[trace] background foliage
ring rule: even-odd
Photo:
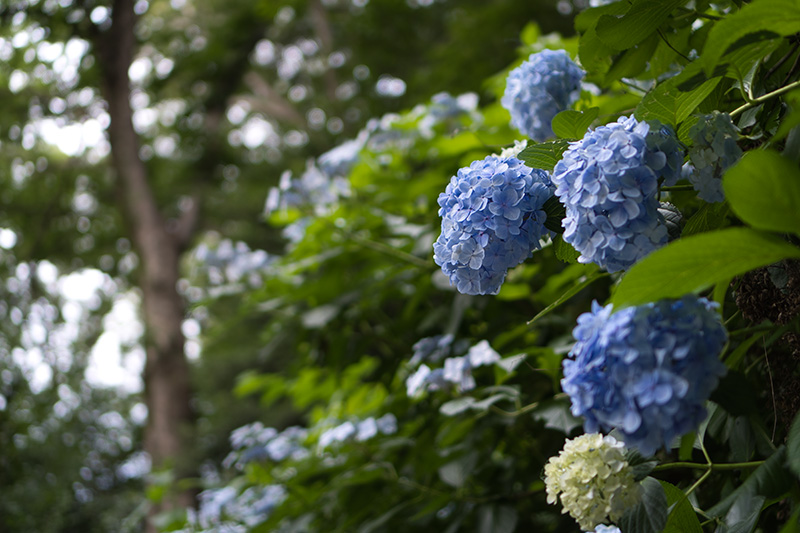
[[[137,32],[144,76],[134,83],[132,105],[140,112],[141,158],[148,162],[160,207],[177,218],[183,199],[201,190],[210,196],[194,246],[184,256],[181,292],[188,304],[197,422],[190,456],[201,474],[182,483],[199,491],[199,510],[175,510],[155,518],[161,530],[210,531],[578,531],[576,522],[545,502],[542,466],[582,429],[560,389],[561,361],[571,347],[575,320],[595,300],[626,306],[697,292],[717,301],[731,339],[721,357],[729,370],[709,403],[709,417],[697,430],[639,467],[647,497],[620,525],[623,531],[793,531],[797,530],[800,423],[794,422],[800,402],[798,315],[800,309],[798,43],[800,4],[793,0],[722,1],[643,0],[590,7],[563,2],[534,9],[511,2],[400,2],[140,2]],[[114,203],[114,183],[102,142],[67,157],[46,141],[43,126],[50,118],[61,126],[105,119],[90,45],[69,79],[39,43],[71,41],[89,22],[103,29],[103,3],[16,2],[2,8],[3,106],[2,228],[16,237],[2,248],[5,274],[2,364],[3,517],[11,531],[109,530],[112,522],[136,530],[144,514],[143,479],[123,475],[119,465],[138,449],[140,428],[128,414],[137,397],[86,385],[85,368],[114,300],[137,286],[137,261]],[[432,260],[432,244],[440,232],[436,198],[457,170],[520,139],[499,102],[509,69],[542,48],[565,49],[588,71],[579,102],[553,120],[557,140],[530,145],[520,156],[534,167],[552,170],[569,141],[624,114],[669,124],[689,149],[698,113],[730,112],[746,155],[724,175],[725,203],[707,204],[685,180],[660,194],[682,213],[679,237],[623,273],[610,275],[575,260],[575,252],[558,238],[509,274],[498,296],[466,296],[455,293]],[[423,363],[434,370],[471,349],[489,360],[461,379],[420,393],[408,382]],[[50,268],[62,275],[87,267],[102,270],[106,286],[71,316]],[[245,59],[244,74],[226,99],[224,124],[209,143],[196,117],[230,79],[228,66]],[[38,348],[53,376],[33,391],[22,355]],[[177,488],[167,470],[147,477],[147,498],[155,502]],[[46,502],[58,521],[36,510],[31,502]],[[200,172],[214,151],[212,176]],[[103,424],[103,412],[117,414],[120,420]],[[420,39],[406,38],[412,25]]]

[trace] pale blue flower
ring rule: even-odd
[[[511,113],[511,124],[522,133],[537,141],[544,141],[554,136],[551,124],[553,118],[558,112],[568,109],[579,97],[581,79],[585,76],[585,72],[573,62],[565,51],[544,50],[533,54],[523,63],[509,73],[506,83],[506,88],[500,104]]]
[[[565,207],[566,215],[562,222],[564,229],[563,238],[581,254],[577,261],[584,263],[593,262],[610,272],[625,270],[642,258],[667,242],[668,234],[664,218],[659,211],[658,193],[659,179],[668,185],[678,180],[683,155],[680,146],[672,131],[655,122],[639,122],[634,118],[621,117],[618,121],[597,128],[587,133],[583,139],[572,144],[555,167],[552,179],[557,188],[555,194]]]
[[[611,305],[604,308],[595,302],[591,312],[581,315],[573,334],[577,342],[563,364],[562,388],[571,398],[573,415],[585,417],[586,432],[619,430],[627,446],[637,447],[642,454],[651,455],[660,447],[669,445],[674,438],[695,430],[706,416],[705,403],[727,369],[718,358],[728,338],[716,309],[716,304],[695,296],[687,296],[679,300],[665,300],[612,312]]]
[[[539,241],[550,232],[543,227],[546,216],[541,207],[552,195],[554,189],[546,172],[527,167],[518,159],[490,156],[458,171],[439,198],[442,233],[434,244],[434,259],[459,292],[467,294],[497,294],[508,270],[530,256],[533,250],[540,247]]]
[[[736,143],[739,135],[737,128],[733,125],[728,114],[716,112],[712,114],[701,116],[698,121],[690,128],[689,133],[693,144],[689,151],[689,159],[691,164],[687,163],[684,172],[684,177],[688,179],[698,193],[699,198],[711,203],[724,201],[724,194],[722,186],[722,174],[742,157],[742,151]]]

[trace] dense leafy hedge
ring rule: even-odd
[[[586,73],[582,80],[567,66],[511,75],[515,88],[505,99],[507,71],[485,82],[483,88],[494,96],[478,107],[475,95],[441,96],[406,113],[373,121],[357,139],[321,157],[300,176],[286,175],[267,203],[269,222],[286,226],[287,253],[271,264],[263,287],[244,294],[241,318],[264,317],[264,357],[291,356],[285,372],[243,374],[237,392],[262,395],[265,408],[287,398],[303,416],[303,426],[279,430],[256,424],[235,431],[223,481],[208,478],[199,513],[164,518],[164,529],[252,531],[578,531],[576,523],[545,490],[544,467],[582,427],[631,441],[623,462],[614,454],[614,471],[631,471],[637,504],[610,516],[624,533],[727,531],[797,531],[800,512],[800,422],[794,421],[799,406],[800,222],[800,2],[789,0],[722,1],[634,0],[587,8],[575,18],[578,37],[541,36],[533,23],[522,35],[521,61],[544,49],[565,50]],[[536,103],[549,96],[564,109],[532,134],[547,139],[508,151],[520,137],[503,105],[515,113],[540,112]],[[565,488],[576,474],[601,492],[608,475],[594,454],[583,469],[549,469],[548,493],[556,475]],[[505,253],[495,243],[516,247],[538,213],[545,216],[520,265],[496,263]],[[531,168],[553,180],[549,202],[528,202]],[[457,287],[433,263],[433,242],[447,231],[435,254]],[[610,521],[597,511],[584,527]],[[558,72],[570,79],[547,93]],[[479,291],[484,267],[489,289]]]

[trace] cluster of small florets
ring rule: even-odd
[[[505,278],[508,269],[519,264],[531,255],[532,251],[540,247],[539,240],[550,232],[543,227],[546,215],[542,208],[546,200],[553,195],[553,187],[546,171],[529,168],[516,158],[503,159],[496,156],[489,156],[482,160],[473,162],[469,167],[460,168],[438,200],[442,222],[442,233],[434,245],[434,259],[460,293],[468,294],[496,294]]]
[[[552,180],[557,187],[555,194],[566,207],[566,216],[562,223],[565,230],[562,238],[582,254],[578,260],[583,263],[593,262],[610,272],[625,270],[654,250],[667,242],[668,234],[663,217],[659,212],[658,193],[659,179],[663,179],[665,184],[671,184],[678,180],[683,155],[680,146],[671,131],[657,123],[638,122],[632,115],[598,128],[587,133],[582,140],[572,144],[555,167]]]
[[[275,508],[283,503],[288,496],[288,492],[283,485],[272,484],[258,487],[249,487],[240,494],[234,487],[228,486],[223,488],[205,490],[199,494],[199,508],[195,518],[190,514],[190,523],[194,526],[208,532],[229,531],[234,532],[247,531],[266,520]]]
[[[310,455],[305,443],[308,436],[308,430],[297,426],[289,427],[280,432],[271,427],[265,427],[260,421],[237,428],[231,433],[230,440],[233,451],[223,460],[223,465],[227,468],[234,466],[241,470],[248,462],[268,460],[275,462],[283,461],[287,459],[300,460]]]
[[[564,513],[569,513],[584,530],[591,530],[603,522],[618,520],[630,506],[635,505],[639,497],[639,490],[634,478],[632,470],[625,457],[625,446],[612,437],[594,433],[589,433],[567,441],[559,455],[550,459],[544,468],[547,502],[553,504],[560,499]]]
[[[454,386],[460,392],[472,390],[477,385],[471,372],[473,368],[497,363],[501,358],[485,339],[472,346],[464,355],[445,358],[442,367],[433,369],[426,364],[420,364],[416,371],[406,379],[407,394],[411,397],[420,396],[424,391],[438,390]],[[432,365],[447,353],[452,344],[452,336],[439,337],[435,347],[429,351],[429,356],[424,356]],[[418,358],[419,349],[409,364],[419,363],[424,358]],[[429,348],[432,343],[426,341],[425,346]],[[464,353],[459,350],[453,353]]]
[[[229,239],[224,239],[215,246],[210,246],[205,241],[199,244],[193,254],[198,270],[206,275],[209,283],[213,285],[233,284],[245,280],[253,287],[263,285],[263,276],[275,259],[262,250],[251,250],[247,244],[241,241],[234,242]]]
[[[689,161],[684,170],[684,175],[698,192],[698,198],[712,203],[724,201],[724,194],[722,186],[722,174],[742,157],[742,151],[737,144],[738,132],[727,113],[715,113],[708,115],[702,116],[689,132],[693,144],[689,152]]]
[[[705,403],[725,372],[725,367],[718,358],[727,339],[727,334],[713,303],[703,298],[687,296],[679,300],[666,300],[623,309],[613,313],[610,305],[604,308],[595,302],[591,312],[581,315],[573,334],[577,342],[563,365],[562,389],[571,397],[573,415],[585,417],[585,431],[611,430],[615,428],[621,432],[627,445],[638,449],[642,454],[651,455],[660,447],[669,445],[674,438],[694,430],[706,416]]]
[[[453,96],[446,92],[441,92],[433,96],[429,105],[425,106],[420,109],[422,116],[418,124],[418,129],[423,138],[430,138],[435,134],[434,129],[443,123],[445,131],[451,131],[456,128],[463,126],[462,118],[468,117],[472,120],[477,120],[481,117],[476,111],[479,99],[477,93],[467,93],[457,96]]]
[[[356,422],[348,421],[327,430],[320,435],[318,443],[319,448],[323,449],[330,446],[335,443],[341,443],[353,439],[358,442],[364,442],[380,434],[389,435],[394,434],[397,430],[397,419],[393,414],[389,413],[377,419],[370,417]]]
[[[528,60],[510,72],[507,79],[505,92],[500,103],[511,113],[511,124],[522,133],[537,141],[543,141],[554,136],[551,124],[553,117],[559,112],[567,109],[579,98],[580,82],[586,73],[573,62],[565,51],[545,50],[531,55]]]
[[[591,532],[587,533],[622,533],[618,527],[612,525],[608,525],[600,524]]]

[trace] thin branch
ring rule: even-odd
[[[661,29],[658,29],[657,32],[658,34],[668,47],[676,53],[683,58],[688,61],[692,60],[687,56],[674,47],[667,39],[665,35],[663,33]]]

